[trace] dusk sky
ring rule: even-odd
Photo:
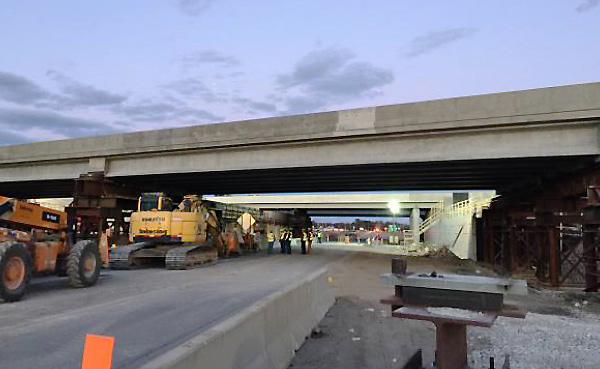
[[[256,0],[137,0],[119,1],[32,0],[26,1],[3,1],[0,10],[0,145],[7,145],[133,131],[408,102],[458,96],[600,81],[600,0],[403,1],[399,0],[344,1]]]

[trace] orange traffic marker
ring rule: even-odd
[[[110,369],[114,342],[114,337],[103,336],[90,334],[87,334],[83,358],[82,369]]]

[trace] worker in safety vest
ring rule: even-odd
[[[301,243],[301,252],[302,254],[306,254],[306,248],[308,240],[308,234],[306,230],[304,229],[302,230]]]
[[[288,228],[287,232],[286,233],[286,237],[285,241],[286,247],[286,253],[289,255],[291,255],[291,244],[293,237],[293,233],[291,228]]]
[[[268,254],[272,254],[273,250],[273,246],[275,241],[275,235],[273,231],[271,230],[270,230],[267,235],[268,247],[268,251],[267,249]]]
[[[307,253],[310,254],[313,240],[314,236],[313,234],[313,230],[312,229],[308,229],[307,232],[307,237],[308,235],[307,242]]]
[[[321,242],[322,244],[323,231],[319,229],[317,233],[317,237],[319,245]]]
[[[283,254],[286,253],[286,248],[285,239],[287,235],[287,231],[283,226],[280,230],[279,234],[280,252],[281,253]]]

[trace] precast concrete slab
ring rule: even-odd
[[[425,274],[400,275],[387,273],[380,276],[382,282],[391,285],[397,285],[405,287],[441,289],[448,290],[455,290],[486,293],[494,293],[512,295],[527,295],[528,292],[526,280],[470,275],[446,274],[433,277]]]

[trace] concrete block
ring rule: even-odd
[[[528,295],[527,284],[525,280],[511,279],[492,277],[465,275],[447,274],[434,276],[411,274],[406,276],[389,273],[380,276],[382,282],[387,284],[408,287],[430,288],[437,289],[468,291],[474,292],[491,293],[500,293],[506,295]]]
[[[488,311],[501,311],[503,303],[503,294],[499,293],[490,293],[466,291],[411,287],[403,287],[402,302],[407,305],[442,307],[450,307],[462,309],[470,309]]]
[[[96,157],[94,158],[90,158],[88,164],[87,172],[90,173],[103,173],[106,171],[107,167],[107,162],[106,158],[102,157]]]
[[[333,292],[327,281],[328,269],[323,268],[284,290],[275,293],[260,301],[241,312],[143,366],[142,369],[178,369],[201,368],[237,369],[286,369],[294,355],[311,331],[325,315],[334,302]]]
[[[407,260],[403,258],[396,258],[392,259],[392,273],[395,274],[406,274],[407,266]]]

